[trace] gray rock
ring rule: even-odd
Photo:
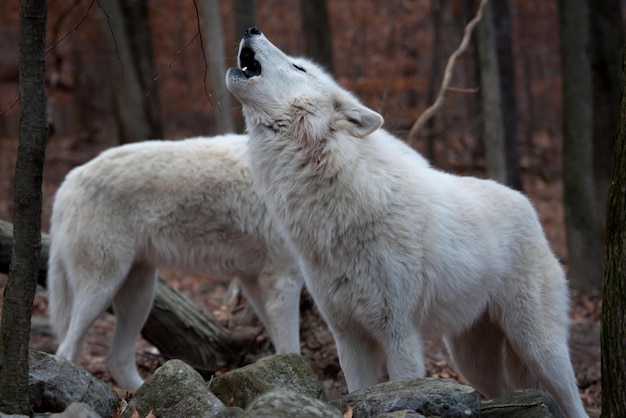
[[[381,414],[380,414],[375,418],[426,418],[425,416],[421,414],[414,411],[408,410],[402,410],[400,411],[388,412]]]
[[[304,418],[343,418],[338,409],[323,401],[289,389],[277,389],[265,393],[254,399],[246,409],[242,418],[291,418],[295,417]]]
[[[260,360],[253,364],[226,373],[213,379],[210,383],[210,388],[213,393],[226,404],[246,408],[257,396],[274,389],[287,388],[299,393],[304,394],[316,399],[325,400],[325,395],[322,387],[311,367],[304,357],[299,354],[282,354],[268,357]]]
[[[236,407],[229,407],[224,410],[220,411],[214,418],[242,418],[244,414],[244,410],[242,408]]]
[[[136,392],[121,415],[122,418],[130,418],[135,410],[144,418],[150,411],[159,418],[198,417],[213,418],[226,410],[226,406],[209,391],[201,375],[190,366],[179,360],[169,360],[155,372]]]
[[[63,412],[51,414],[49,418],[101,418],[101,416],[94,411],[90,406],[84,403],[80,402],[72,402]]]
[[[492,400],[486,400],[482,402],[481,409],[481,417],[496,418],[558,418],[563,417],[555,400],[543,391],[536,389],[523,389],[511,392],[502,397]]]
[[[110,417],[116,410],[119,400],[118,396],[112,388],[83,369],[73,363],[50,354],[32,350],[29,354],[29,389],[31,396],[37,396],[31,399],[35,405],[35,411],[62,412],[73,402],[81,402],[87,405],[101,417]]]
[[[438,416],[444,418],[478,417],[480,413],[480,395],[473,388],[463,385],[452,379],[442,379],[427,378],[423,379],[412,379],[398,380],[379,384],[363,390],[353,392],[332,403],[343,413],[351,406],[354,418],[374,418],[383,413],[405,410],[415,411],[425,416]]]

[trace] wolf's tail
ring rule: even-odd
[[[51,240],[47,279],[48,299],[48,308],[51,324],[59,340],[63,341],[68,331],[73,303],[73,292],[70,285],[68,274],[62,255],[62,250],[58,247],[63,244],[59,240],[52,236]]]

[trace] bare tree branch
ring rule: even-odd
[[[2,115],[14,109],[16,105],[20,102],[20,98],[21,97],[17,96],[14,101],[8,108],[0,110],[0,115]]]
[[[205,94],[212,106],[213,104],[210,93],[208,90],[207,81],[207,77],[209,66],[205,52],[204,43],[201,31],[200,20],[200,16],[197,5],[196,0],[194,0],[194,4],[196,16],[197,30],[192,39],[179,50],[167,66],[153,79],[153,83],[150,89],[146,92],[145,96],[148,97],[151,93],[156,83],[162,76],[166,72],[171,68],[173,64],[186,49],[199,36],[202,55],[205,63],[205,67],[203,79],[203,83]],[[121,59],[115,36],[109,20],[111,16],[102,6],[98,0],[92,0],[82,18],[73,27],[60,37],[50,46],[45,50],[46,54],[55,49],[57,45],[67,38],[71,34],[78,31],[78,29],[88,16],[95,2],[106,16],[108,26],[112,36],[117,53],[117,57],[122,69],[122,74],[125,73],[124,65]],[[0,116],[12,110],[20,101],[19,95],[12,104],[6,109],[0,109]]]
[[[85,21],[92,7],[96,0],[92,0],[89,5],[84,15],[78,23],[76,24],[68,31],[54,42],[51,46],[46,49],[46,54],[52,50],[61,42],[66,38],[73,32],[76,32],[81,24]],[[65,18],[68,15],[71,8],[75,6],[80,0],[76,0],[74,4],[66,9],[63,13],[61,17],[55,23],[54,29],[56,33],[60,24]]]
[[[125,69],[123,61],[121,57],[116,37],[113,28],[111,24],[111,15],[104,9],[99,1],[95,0],[100,8],[104,14],[106,18],[107,25],[111,34],[113,42],[115,47],[117,58],[120,64],[122,71],[122,79],[124,79]]]
[[[481,0],[479,7],[474,18],[466,25],[463,38],[458,48],[452,54],[449,58],[444,72],[444,76],[441,85],[440,90],[434,103],[421,114],[412,127],[408,135],[407,142],[410,145],[414,145],[417,141],[417,137],[420,131],[429,119],[433,117],[443,104],[444,96],[449,87],[456,59],[467,49],[472,32],[482,17],[483,10],[489,0]]]
[[[213,105],[212,99],[210,94],[207,88],[207,76],[209,68],[207,57],[206,57],[204,44],[202,34],[200,23],[200,15],[197,4],[196,0],[193,0],[196,15],[197,29],[198,30],[197,35],[199,35],[202,54],[205,65],[203,80],[203,84],[206,97],[210,100],[208,101]]]
[[[49,47],[45,51],[46,56],[51,50],[54,50],[57,45],[69,36],[72,32],[76,32],[79,26],[84,22],[88,15],[92,7],[96,0],[92,0],[89,5],[86,12],[79,22],[72,27],[72,28],[59,38]],[[55,23],[53,30],[56,35],[58,28],[57,23],[62,22],[69,13],[69,10],[77,4],[79,0],[76,0],[74,4],[66,9],[61,16]],[[0,116],[12,110],[20,102],[20,98],[21,97],[17,96],[12,104],[8,108],[0,110]]]
[[[169,63],[153,80],[156,83],[161,77],[164,73],[170,69],[174,63],[186,49],[189,45],[191,45],[200,34],[198,30],[194,35],[182,48],[177,51],[176,50],[176,55],[174,57]],[[146,96],[149,95],[152,89],[146,93]]]
[[[447,87],[446,90],[447,91],[458,93],[470,94],[476,93],[480,91],[479,87],[468,88],[452,87]]]

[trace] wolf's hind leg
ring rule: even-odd
[[[536,379],[555,399],[561,408],[565,416],[569,418],[578,418],[587,417],[582,405],[576,382],[575,374],[572,367],[567,340],[567,322],[560,324],[552,323],[545,318],[541,318],[539,314],[532,314],[515,324],[510,323],[506,330],[507,335],[513,348],[521,360],[526,363]],[[521,376],[510,376],[518,380]]]
[[[527,365],[515,351],[508,340],[507,340],[504,348],[503,355],[505,370],[506,381],[508,382],[508,387],[512,389],[517,388],[540,388],[540,386],[536,380],[532,375]]]
[[[69,321],[65,335],[57,350],[56,355],[71,361],[76,360],[85,337],[90,327],[101,313],[109,307],[116,291],[125,277],[127,269],[119,259],[111,262],[116,267],[109,269],[103,268],[97,268],[105,263],[103,262],[83,263],[91,267],[87,270],[84,265],[73,264],[71,269],[67,271],[69,288],[72,294]]]
[[[503,351],[506,340],[501,328],[490,320],[488,312],[485,312],[470,328],[457,335],[444,337],[444,341],[454,364],[458,371],[465,378],[483,395],[488,398],[495,398],[505,393],[510,389],[507,384],[503,367]]]
[[[56,351],[56,355],[60,357],[74,362],[77,358],[88,330],[97,318],[110,304],[112,297],[96,290],[92,292],[82,291],[78,292],[74,295],[73,304],[71,311],[71,315],[67,332]]]
[[[113,377],[119,386],[135,391],[143,382],[136,368],[135,353],[135,343],[151,309],[156,287],[156,270],[154,266],[147,264],[135,264],[131,269],[126,280],[115,296],[113,303],[116,319],[116,324],[114,336],[107,358],[108,367]]]

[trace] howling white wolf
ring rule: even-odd
[[[51,240],[48,277],[50,318],[61,342],[56,355],[75,361],[87,331],[98,315],[112,303],[117,320],[114,337],[108,356],[108,366],[119,387],[135,390],[143,383],[135,364],[135,342],[151,308],[156,284],[156,267],[171,267],[219,278],[239,278],[245,295],[268,330],[278,353],[299,352],[299,299],[303,282],[279,234],[275,230],[264,205],[255,192],[246,154],[247,136],[226,135],[213,138],[197,138],[180,141],[148,141],[120,146],[106,151],[91,161],[69,173],[55,196],[50,231]]]
[[[297,257],[307,286],[335,338],[342,367],[350,392],[377,383],[376,361],[385,359],[390,379],[421,377],[425,375],[422,349],[424,336],[442,336],[458,370],[486,397],[496,397],[513,388],[539,383],[552,395],[568,418],[585,417],[568,351],[568,287],[562,268],[550,249],[532,205],[522,194],[489,180],[456,176],[431,168],[419,154],[380,128],[384,118],[367,108],[316,65],[306,59],[289,57],[268,41],[256,27],[248,29],[238,48],[238,67],[227,70],[227,87],[241,101],[249,135],[250,162],[257,189]]]

